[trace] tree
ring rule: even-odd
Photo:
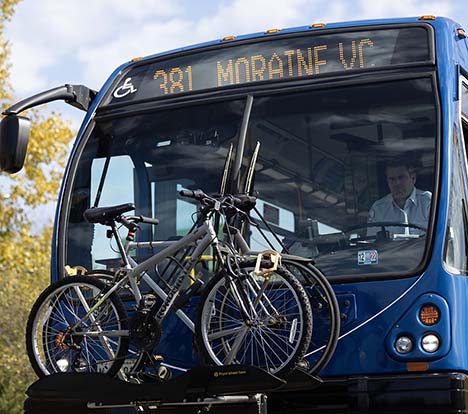
[[[50,226],[41,230],[34,227],[29,217],[31,210],[51,202],[56,198],[64,165],[73,133],[58,114],[44,115],[37,111],[30,111],[29,116],[32,122],[31,136],[24,170],[10,177],[0,174],[0,302],[1,306],[0,317],[0,413],[19,414],[23,412],[24,391],[36,379],[26,355],[24,335],[27,317],[34,301],[49,282],[50,274],[49,262],[52,230]],[[12,103],[13,92],[9,80],[9,43],[4,37],[5,24],[12,18],[15,7],[19,0],[0,0],[0,99],[4,108]]]

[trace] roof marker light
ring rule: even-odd
[[[423,15],[419,17],[419,20],[436,20],[436,16],[432,15]]]
[[[226,36],[221,39],[223,41],[227,41],[236,39],[237,36],[233,35],[229,35],[231,36]]]
[[[279,32],[282,29],[278,29],[277,28],[273,29],[269,29],[265,31],[265,34],[271,34]]]
[[[136,58],[132,58],[131,61],[131,62],[135,62],[139,61],[143,59],[143,57],[134,57]]]
[[[460,39],[465,39],[467,35],[466,34],[465,30],[462,28],[458,28],[456,31],[457,34]]]
[[[321,28],[326,26],[326,23],[315,23],[313,24],[312,24],[308,27],[313,28]]]

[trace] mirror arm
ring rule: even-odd
[[[23,100],[13,105],[4,111],[2,115],[16,115],[25,110],[42,104],[57,100],[63,100],[67,103],[81,110],[87,111],[97,94],[97,92],[83,85],[72,85],[66,84],[66,85],[58,87],[45,91]]]

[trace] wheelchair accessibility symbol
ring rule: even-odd
[[[129,77],[125,79],[124,83],[120,86],[114,91],[113,96],[116,98],[122,98],[128,95],[129,94],[136,92],[137,90],[131,82],[131,77]]]

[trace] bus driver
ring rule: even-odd
[[[430,210],[432,193],[429,191],[424,191],[420,190],[415,187],[416,179],[416,172],[408,163],[401,161],[394,161],[387,163],[385,170],[385,174],[390,193],[375,202],[370,209],[368,216],[368,223],[393,223],[412,224],[427,228]],[[421,230],[407,226],[391,226],[384,228],[395,234],[422,234],[425,233]],[[379,226],[374,227],[368,226],[367,235],[374,235],[380,231]]]

